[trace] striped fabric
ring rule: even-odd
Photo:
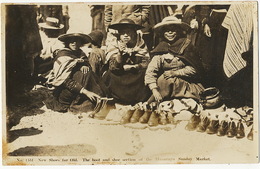
[[[64,57],[59,57],[54,63],[53,69],[48,76],[48,78],[47,83],[52,85],[55,86],[59,86],[69,77],[71,73],[73,68],[76,66],[77,62],[77,60],[72,58],[69,56],[62,56]]]
[[[227,14],[222,24],[222,26],[228,29],[228,34],[225,53],[223,64],[224,71],[226,75],[228,78],[230,77],[240,70],[246,66],[246,62],[242,57],[242,53],[243,53],[249,50],[250,40],[253,28],[253,9],[254,7],[252,3],[241,3],[237,4],[232,4],[229,9]]]

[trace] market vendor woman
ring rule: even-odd
[[[202,68],[201,64],[194,48],[190,40],[186,38],[186,32],[190,30],[190,26],[173,16],[165,17],[162,22],[155,25],[154,29],[157,34],[161,39],[161,41],[152,52],[151,52],[154,56],[148,66],[145,77],[145,84],[148,85],[153,94],[153,95],[149,100],[150,102],[155,101],[159,102],[167,100],[171,100],[175,98],[191,98],[198,101],[200,97],[199,94],[204,88],[200,83]],[[151,120],[151,124],[152,126],[153,117]]]
[[[113,102],[125,105],[134,105],[139,102],[142,102],[148,99],[150,96],[148,87],[144,83],[144,79],[145,71],[150,60],[150,57],[147,48],[141,34],[137,31],[143,28],[142,26],[136,24],[130,19],[125,18],[119,21],[119,23],[113,24],[108,27],[118,31],[118,36],[113,38],[107,46],[107,50],[106,54],[107,60],[109,67],[108,71],[104,74],[102,78],[109,98],[113,98]],[[103,109],[101,112],[95,115],[96,118],[100,119],[104,118],[108,110]]]
[[[78,33],[74,33],[70,34],[65,34],[58,37],[60,41],[64,42],[65,48],[59,50],[55,59],[54,63],[53,70],[47,82],[55,87],[53,93],[54,97],[49,99],[45,101],[46,107],[56,111],[63,112],[69,111],[76,112],[84,112],[91,111],[94,107],[98,98],[103,94],[97,78],[91,70],[91,66],[89,64],[86,54],[79,48],[84,44],[92,42],[90,36],[84,34]]]

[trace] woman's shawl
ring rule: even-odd
[[[134,48],[132,48],[132,51],[135,52],[135,56],[139,57],[150,58],[147,47],[143,39],[142,38],[141,33],[137,33],[137,40],[136,44]],[[121,52],[119,48],[119,43],[116,37],[114,37],[116,36],[112,37],[110,42],[108,44],[106,50],[106,62],[107,62],[113,57],[117,57]]]
[[[180,58],[189,64],[194,67],[198,75],[201,75],[202,71],[203,73],[203,68],[202,63],[201,63],[197,52],[194,46],[192,45],[190,40],[186,38],[181,38],[171,45],[164,41],[160,42],[154,50],[152,51],[151,52],[152,55],[157,55],[169,53],[169,52]]]
[[[74,53],[73,55],[73,51],[67,48],[63,48],[65,49],[61,49],[58,53],[53,66],[53,69],[48,76],[48,78],[47,83],[52,85],[55,86],[60,86],[70,75],[73,69],[77,64],[79,62],[75,59],[80,58],[80,57],[77,57]],[[81,57],[83,57],[85,57],[84,52],[81,51]]]

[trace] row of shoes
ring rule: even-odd
[[[149,110],[145,111],[144,111],[140,109],[136,109],[134,110],[127,110],[120,120],[120,124],[135,123],[139,122],[145,124],[147,124],[152,127],[161,124],[161,125],[165,125],[169,123],[174,123],[174,119],[172,115],[167,115],[169,116],[163,115],[161,115],[154,111]],[[101,120],[104,120],[108,114],[108,113],[113,111],[109,111],[115,107],[110,107],[107,105],[100,111],[99,112],[90,114],[90,117]]]
[[[245,131],[243,123],[240,120],[236,125],[234,121],[232,121],[228,122],[223,120],[224,121],[219,122],[219,120],[210,120],[207,116],[203,117],[198,116],[194,114],[186,126],[185,129],[191,131],[195,130],[199,132],[205,132],[208,134],[215,134],[218,136],[225,136],[225,135],[230,138],[235,137],[239,139],[240,138],[244,138],[245,136]],[[250,131],[247,136],[247,137],[249,140],[253,140],[253,129],[252,127]]]
[[[148,126],[153,127],[158,125],[160,125],[158,124],[165,125],[169,123],[173,123],[174,119],[173,116],[171,116],[161,115],[154,111],[145,111],[138,109],[134,110],[131,110],[127,111],[125,115],[122,118],[120,122],[120,124],[132,123],[136,123],[139,122],[145,124],[146,124],[147,122]]]
[[[207,116],[203,117],[202,117],[198,115],[193,115],[188,123],[185,128],[187,130],[191,131],[196,130],[199,132],[205,132],[208,134],[216,134],[219,136],[226,136],[232,138],[232,137],[241,138],[245,137],[245,132],[243,123],[240,120],[236,125],[234,121],[226,122],[228,121],[221,121],[219,124],[219,120],[210,120]],[[148,124],[148,126],[153,127],[159,125],[174,124],[175,126],[177,122],[173,118],[172,114],[159,114],[155,111],[151,111],[151,110],[144,111],[139,109],[134,109],[136,110],[127,110],[120,120],[120,124],[135,123],[139,122],[140,123],[144,124]],[[112,107],[107,104],[101,109],[101,111],[90,114],[90,117],[101,120],[104,120],[107,116],[111,109],[114,109],[113,105]],[[247,137],[249,140],[253,140],[253,129],[252,127],[249,133],[248,133]]]

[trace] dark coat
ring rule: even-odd
[[[196,50],[194,46],[192,45],[190,40],[186,38],[181,38],[172,44],[170,44],[164,41],[160,42],[155,49],[151,51],[152,56],[153,55],[169,53],[169,52],[175,55],[180,58],[185,62],[189,64],[194,67],[198,75],[201,77],[203,72],[203,67]]]

